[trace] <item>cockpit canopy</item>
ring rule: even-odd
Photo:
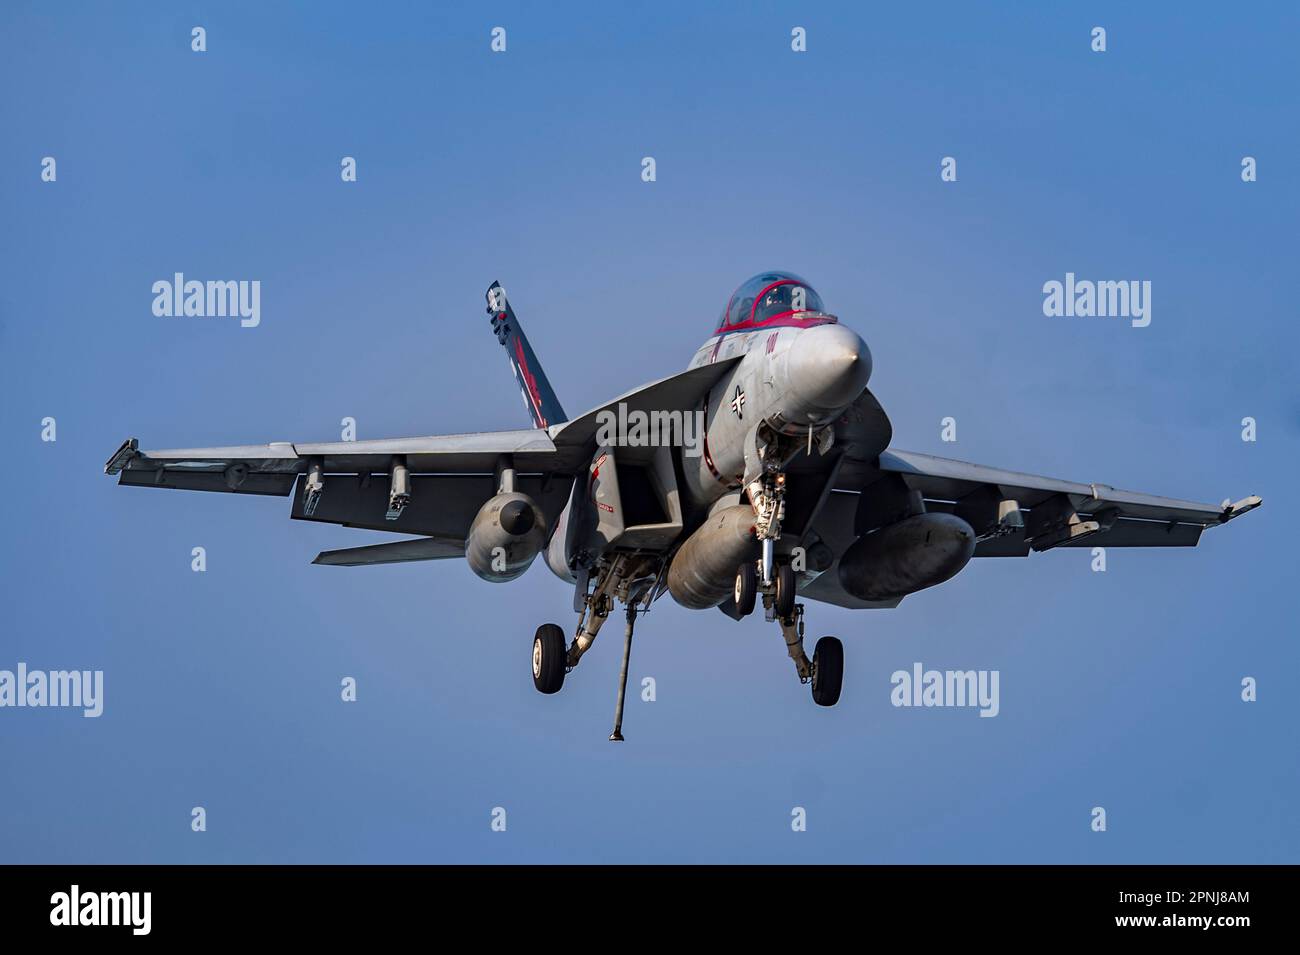
[[[803,312],[823,313],[823,303],[817,292],[803,279],[791,273],[773,271],[761,273],[742,283],[732,295],[719,323],[719,329],[745,325],[759,325],[778,318],[793,316]]]

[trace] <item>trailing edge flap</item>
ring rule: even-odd
[[[431,537],[423,537],[380,544],[320,552],[312,564],[340,566],[355,566],[376,565],[464,557],[464,542]]]

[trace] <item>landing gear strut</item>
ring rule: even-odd
[[[770,463],[766,463],[762,474],[748,485],[749,498],[755,513],[755,533],[761,545],[760,576],[764,588],[772,587],[775,564],[775,543],[780,537],[785,508],[784,496],[786,479],[784,473]]]
[[[839,639],[829,636],[819,639],[815,648],[813,659],[809,660],[803,647],[804,625],[803,619],[804,609],[803,604],[796,604],[791,615],[776,618],[786,642],[788,652],[795,665],[801,683],[810,684],[814,702],[820,706],[834,706],[841,695],[843,672],[843,646]]]
[[[788,653],[795,665],[801,683],[808,683],[813,677],[813,666],[803,648],[804,625],[803,621],[804,609],[802,604],[797,604],[794,613],[785,617],[778,617],[777,621],[780,627],[787,646]]]
[[[569,648],[567,659],[567,669],[572,670],[595,640],[601,628],[613,610],[615,597],[622,587],[626,598],[627,568],[625,559],[620,557],[610,566],[598,575],[596,586],[583,603],[575,638]]]
[[[764,462],[762,473],[746,487],[754,514],[754,533],[762,548],[757,562],[743,564],[738,568],[733,596],[738,614],[742,618],[753,611],[758,593],[764,594],[764,607],[775,607],[775,614],[783,619],[794,614],[796,594],[796,575],[791,565],[777,563],[775,545],[781,536],[781,526],[785,511],[786,477],[774,458]]]

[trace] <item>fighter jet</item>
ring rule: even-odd
[[[798,677],[821,707],[838,703],[843,679],[843,644],[833,635],[819,638],[810,659],[804,645],[805,600],[858,609],[894,608],[906,597],[951,579],[975,557],[1009,557],[1070,547],[1195,546],[1205,528],[1223,524],[1261,505],[1258,495],[1216,506],[1025,474],[891,448],[892,424],[868,386],[873,360],[865,340],[827,311],[817,291],[794,273],[764,272],[739,285],[685,371],[641,386],[575,418],[565,413],[499,282],[486,290],[490,328],[504,348],[534,426],[522,430],[322,443],[274,442],[264,445],[142,451],[133,437],[115,452],[104,469],[123,485],[292,497],[291,518],[414,535],[408,539],[320,553],[314,563],[346,567],[464,557],[473,574],[502,584],[521,577],[538,557],[572,591],[577,623],[571,638],[553,622],[538,626],[531,647],[533,684],[544,695],[558,692],[620,603],[627,623],[612,740],[619,740],[635,619],[666,593],[688,610],[717,609],[739,622],[760,606],[781,635]]]

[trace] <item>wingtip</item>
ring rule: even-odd
[[[138,453],[138,438],[131,437],[125,441],[105,464],[105,474],[114,475],[120,472]]]
[[[1262,506],[1263,500],[1260,495],[1251,495],[1234,503],[1230,503],[1225,500],[1221,521],[1224,523]]]

